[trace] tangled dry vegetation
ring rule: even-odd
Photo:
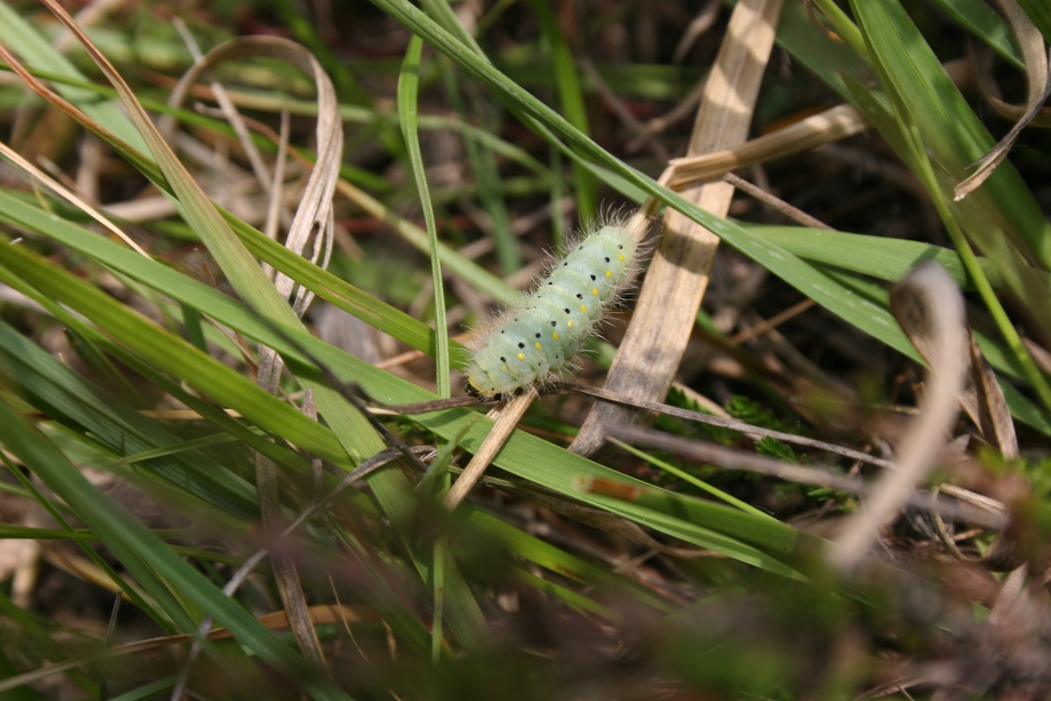
[[[1051,198],[1047,103],[1051,17],[1041,0],[941,0],[929,3],[756,0],[691,2],[365,3],[69,3],[0,2],[0,158],[0,446],[0,694],[5,698],[697,699],[1046,698],[1051,690],[1048,437],[1051,433]],[[460,389],[476,330],[490,327],[585,223],[599,217],[638,233],[645,255],[634,284],[568,373],[485,403]]]

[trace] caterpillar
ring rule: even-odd
[[[562,259],[555,262],[533,291],[504,316],[504,321],[485,333],[466,370],[468,391],[489,398],[512,393],[563,371],[601,321],[609,308],[629,281],[635,265],[640,237],[634,225],[607,224],[584,238]]]

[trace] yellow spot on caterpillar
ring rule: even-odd
[[[619,255],[619,260],[622,261],[626,260],[625,259],[625,256],[622,254]]]
[[[607,270],[605,274],[606,277],[612,277],[612,272],[608,270]]]
[[[588,310],[587,309],[586,305],[581,304],[581,311],[586,314]]]
[[[599,292],[597,288],[593,288],[592,293],[592,295],[597,296],[599,295]]]
[[[556,332],[554,332],[552,336],[553,340],[559,340],[559,334]]]
[[[535,347],[538,349],[542,349],[542,346],[540,342],[539,341],[535,343]]]
[[[518,356],[517,356],[519,360],[524,360],[525,358],[525,354],[523,353],[518,353]]]
[[[574,321],[572,320],[568,320],[567,325],[568,327],[572,327],[575,326]]]
[[[504,365],[500,367],[502,372],[507,372],[508,370],[507,366],[506,365]]]

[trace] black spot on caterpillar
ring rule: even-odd
[[[513,317],[485,334],[467,370],[469,390],[485,397],[511,393],[562,372],[572,357],[576,355],[629,280],[635,263],[638,245],[638,234],[618,225],[607,225],[587,237],[561,261],[555,263],[547,277],[511,313]]]

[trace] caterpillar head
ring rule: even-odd
[[[483,390],[474,384],[474,380],[468,378],[465,382],[464,389],[467,394],[478,399],[490,399],[491,397],[484,393]]]
[[[474,394],[490,399],[512,391],[522,384],[515,380],[507,366],[507,361],[500,356],[500,352],[491,346],[478,350],[466,371],[467,379],[467,391]]]

